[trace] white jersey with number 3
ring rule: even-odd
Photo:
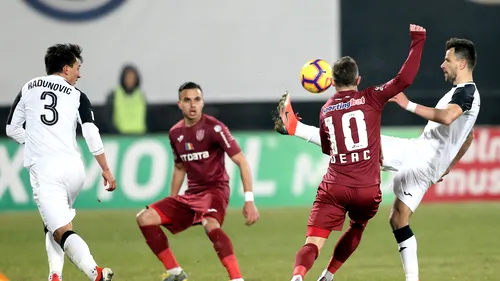
[[[77,123],[93,122],[93,115],[90,103],[86,95],[70,84],[63,77],[56,75],[35,78],[26,83],[17,97],[12,108],[8,118],[7,126],[22,127],[25,121],[25,147],[24,166],[28,167],[40,161],[55,159],[64,161],[73,158],[81,159],[76,140],[76,133]]]

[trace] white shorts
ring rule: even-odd
[[[392,182],[393,191],[397,198],[400,200],[413,212],[417,209],[426,192],[433,183],[431,179],[433,172],[431,165],[419,155],[419,153],[415,148],[416,142],[412,139],[407,139],[385,136],[381,136],[382,153],[384,158],[383,163],[383,170],[391,171],[395,172]]]
[[[64,161],[39,162],[29,167],[30,179],[33,191],[33,196],[43,221],[48,230],[53,233],[59,228],[68,224],[72,221],[75,216],[75,211],[72,206],[83,186],[85,178],[85,173],[82,161],[69,161]]]

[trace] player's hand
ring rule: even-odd
[[[426,33],[426,29],[421,26],[413,24],[410,24],[410,29],[409,27],[410,33],[420,32],[421,33]]]
[[[409,100],[403,92],[402,92],[393,97],[394,98],[389,99],[389,102],[393,102],[398,104],[398,105],[404,109],[408,106]]]
[[[443,181],[443,179],[450,171],[450,169],[447,169],[445,172],[437,182],[438,182],[438,183]]]
[[[255,203],[251,201],[247,202],[245,202],[242,213],[246,220],[246,225],[251,225],[255,223],[259,218],[259,213],[256,206],[255,207]]]
[[[104,186],[109,186],[105,189],[108,191],[112,191],[116,189],[116,180],[109,169],[102,172],[102,176],[104,180]]]

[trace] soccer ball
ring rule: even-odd
[[[316,94],[321,93],[328,89],[332,84],[332,70],[330,65],[325,61],[321,59],[316,59],[307,62],[302,68],[301,73],[301,83],[304,89],[312,93]]]

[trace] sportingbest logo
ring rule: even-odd
[[[87,21],[96,19],[106,15],[121,6],[126,0],[81,0],[77,1],[71,0],[61,0],[57,1],[45,0],[23,0],[26,4],[40,13],[55,19],[65,21]]]
[[[348,101],[346,102],[342,102],[328,106],[323,109],[323,114],[325,114],[332,111],[341,110],[345,110],[350,108],[354,106],[361,105],[365,104],[365,98],[364,96],[358,99],[352,98]]]

